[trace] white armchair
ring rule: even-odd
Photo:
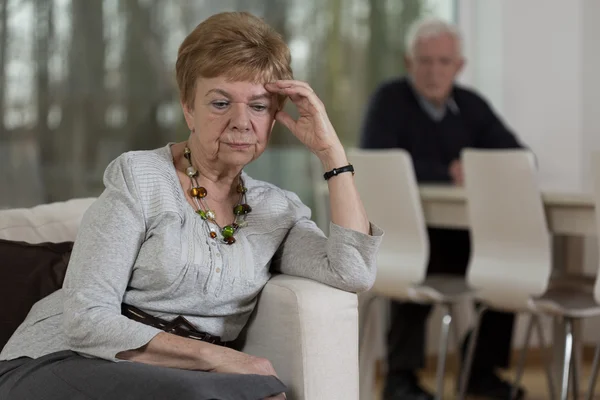
[[[277,275],[272,278],[261,293],[256,311],[251,318],[246,334],[245,352],[271,360],[280,378],[289,387],[288,400],[309,400],[332,399],[357,400],[359,391],[358,356],[358,323],[357,296],[307,279],[282,275]],[[95,199],[76,199],[65,202],[48,204],[26,209],[0,210],[0,239],[25,241],[29,243],[74,241],[83,213]]]

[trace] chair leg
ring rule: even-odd
[[[451,331],[453,338],[456,357],[456,368],[457,374],[460,374],[461,368],[461,339],[459,333],[459,329],[460,325],[455,310],[455,305],[451,304],[448,305],[450,314],[452,318],[452,322],[450,326]],[[454,390],[456,394],[457,392],[460,379],[454,379]]]
[[[460,354],[461,346],[460,338],[459,333],[459,322],[456,314],[454,305],[450,304],[448,306],[449,313],[452,319],[452,322],[450,327],[453,336],[456,354],[457,354],[457,359],[460,364],[460,359],[458,356]],[[457,370],[460,370],[460,365],[459,365]]]
[[[582,366],[581,361],[581,348],[578,346],[581,342],[581,337],[579,327],[579,325],[573,324],[572,328],[573,334],[573,356],[571,359],[572,364],[573,362],[571,376],[573,388],[573,398],[578,400],[579,396],[579,368]]]
[[[443,398],[444,388],[444,383],[446,359],[448,348],[448,342],[450,327],[452,323],[452,317],[449,305],[443,304],[444,314],[442,318],[442,322],[441,331],[438,354],[438,361],[436,378],[437,380],[435,400],[440,400]]]
[[[570,376],[570,371],[571,361],[573,350],[573,339],[572,324],[572,320],[568,318],[565,318],[565,340],[564,359],[562,377],[561,400],[568,400]]]
[[[510,399],[514,399],[517,393],[522,377],[524,370],[526,358],[527,353],[531,337],[533,330],[534,322],[535,318],[533,314],[531,314],[527,327],[524,345],[521,351],[520,358],[517,366],[517,370],[515,380],[512,387]]]
[[[578,377],[579,379],[578,372],[577,361],[575,361],[575,354],[572,359],[572,367],[571,365],[572,370],[570,376],[571,374],[571,384],[573,399],[577,400],[579,397],[579,386]]]
[[[593,400],[594,394],[598,373],[599,366],[600,362],[600,343],[596,347],[590,378],[588,390],[586,396],[586,400]]]
[[[475,326],[469,341],[467,353],[465,360],[463,362],[463,367],[461,371],[460,382],[457,400],[465,400],[466,393],[467,387],[469,381],[472,363],[474,357],[476,345],[481,323],[482,317],[487,309],[485,306],[481,306],[478,313],[476,317]]]
[[[578,346],[581,342],[581,337],[580,333],[579,326],[573,323],[573,356],[571,362],[574,364],[570,367],[574,370],[571,374],[572,379],[573,391],[573,398],[576,400],[579,398],[579,368],[582,366],[581,361],[581,348]]]
[[[538,335],[538,340],[539,338],[541,348],[545,358],[543,362],[545,366],[545,371],[548,385],[550,400],[556,400],[556,385],[555,385],[551,359],[548,357],[547,348],[547,344],[540,320],[538,315],[533,315],[534,321]]]

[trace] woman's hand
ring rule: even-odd
[[[338,156],[343,152],[343,148],[335,131],[327,115],[324,105],[307,83],[293,80],[280,80],[265,85],[266,90],[273,93],[287,95],[297,108],[299,113],[299,117],[296,121],[286,112],[281,110],[277,112],[275,118],[284,125],[307,147],[320,158],[322,162],[334,156]],[[337,165],[338,168],[343,165]]]
[[[223,347],[221,353],[217,356],[213,368],[209,371],[213,372],[243,374],[256,374],[260,375],[273,376],[278,377],[270,361],[266,359],[253,356],[237,351]],[[283,392],[281,394],[267,398],[266,400],[285,400],[286,396]]]
[[[212,363],[211,372],[231,373],[240,374],[254,374],[270,376],[277,376],[277,375],[270,361],[266,359],[253,356],[231,349],[223,347],[220,347],[219,351],[214,356]]]

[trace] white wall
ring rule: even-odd
[[[590,160],[591,150],[596,150],[600,149],[600,44],[598,40],[600,37],[600,1],[592,0],[586,0],[583,18],[583,43],[582,82],[583,90],[582,97],[583,101],[582,108],[582,120],[583,144],[583,178],[584,186],[589,187],[591,182],[590,173]]]
[[[581,189],[583,184],[583,153],[590,151],[583,137],[591,132],[584,129],[584,107],[589,106],[591,98],[585,94],[592,91],[591,86],[600,84],[600,77],[585,63],[600,54],[600,47],[592,42],[600,32],[600,27],[592,21],[600,17],[599,3],[594,0],[487,0],[483,2],[475,0],[460,0],[460,24],[469,36],[466,48],[468,67],[462,78],[463,82],[475,87],[489,100],[505,120],[536,153],[540,162],[540,178],[543,186],[564,189]]]
[[[541,185],[547,189],[576,190],[588,190],[590,182],[590,156],[593,150],[600,150],[600,28],[600,0],[459,0],[459,24],[464,36],[464,45],[467,65],[459,80],[483,94],[505,121],[536,154],[539,160]],[[598,255],[595,237],[586,240],[585,271],[594,275],[598,265]],[[439,316],[436,312],[430,322],[429,352],[434,353],[437,347]],[[596,320],[586,324],[584,334],[585,341],[591,343],[599,339],[600,321]],[[524,331],[524,321],[520,318],[516,334],[516,347],[520,347]],[[465,307],[461,322],[462,328],[466,328],[470,314]]]

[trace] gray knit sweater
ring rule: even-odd
[[[0,361],[25,356],[36,358],[53,352],[70,349],[88,356],[114,360],[117,353],[145,345],[161,331],[126,318],[120,314],[121,302],[128,303],[156,316],[169,320],[182,314],[200,330],[219,336],[226,341],[234,340],[246,323],[257,301],[257,296],[269,279],[271,270],[316,280],[347,291],[359,292],[368,289],[374,282],[376,253],[382,237],[382,230],[372,225],[372,237],[332,224],[328,239],[310,219],[310,211],[295,194],[243,175],[248,188],[247,199],[253,210],[247,217],[248,225],[237,232],[235,245],[226,245],[210,238],[207,225],[194,211],[186,200],[175,170],[169,145],[158,150],[125,153],[109,165],[104,176],[105,190],[84,215],[75,243],[63,288],[35,304],[27,318],[2,350]]]

